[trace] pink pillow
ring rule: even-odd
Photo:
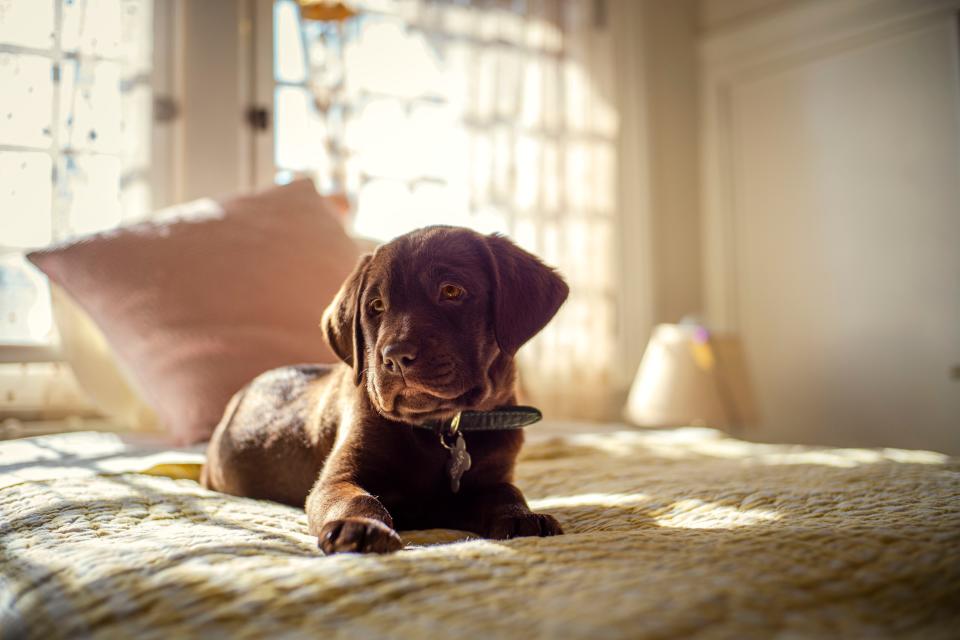
[[[318,325],[323,311],[358,259],[358,250],[309,180],[300,181],[219,203],[200,201],[163,212],[148,222],[104,232],[28,254],[28,259],[70,294],[99,326],[141,392],[179,444],[208,440],[231,395],[259,373],[278,366],[306,362],[336,362],[336,358],[325,345]]]

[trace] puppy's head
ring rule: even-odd
[[[519,347],[541,330],[557,311],[568,295],[568,287],[557,273],[501,235],[484,236],[466,229],[451,227],[429,227],[401,236],[362,258],[323,316],[322,325],[328,344],[342,360],[353,367],[357,385],[363,384],[375,408],[387,418],[411,424],[450,417],[462,409],[489,409],[508,400],[513,395],[514,375],[513,357]]]

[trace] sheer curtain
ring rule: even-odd
[[[457,224],[485,232],[500,231],[561,270],[571,286],[571,297],[553,322],[520,352],[521,382],[527,398],[555,417],[599,417],[609,415],[616,345],[616,142],[618,118],[614,105],[612,43],[603,0],[535,0],[507,2],[369,1],[352,3],[360,15],[341,26],[301,22],[295,2],[282,0],[275,5],[276,154],[277,181],[287,181],[294,173],[311,172],[322,189],[345,189],[355,205],[353,228],[358,235],[384,240],[426,224]]]

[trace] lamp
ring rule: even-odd
[[[630,421],[641,426],[658,427],[700,424],[735,432],[755,422],[755,411],[740,341],[735,336],[710,334],[704,327],[694,324],[661,324],[654,329],[631,389],[624,415]]]

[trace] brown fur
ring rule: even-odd
[[[310,530],[326,554],[340,551],[389,552],[403,546],[394,530],[445,527],[470,531],[492,538],[562,533],[552,516],[531,513],[520,491],[511,484],[514,462],[524,439],[520,431],[473,432],[464,435],[474,465],[463,477],[460,492],[452,493],[446,469],[448,454],[433,432],[410,425],[451,417],[464,409],[487,410],[515,403],[515,352],[551,319],[567,296],[567,286],[555,272],[502,236],[483,236],[459,227],[431,227],[404,235],[364,256],[324,314],[322,325],[327,341],[345,364],[331,366],[307,365],[277,369],[261,375],[233,398],[210,442],[202,479],[204,486],[231,494],[268,499],[306,508]],[[442,286],[452,284],[466,291],[460,298],[443,297]]]

